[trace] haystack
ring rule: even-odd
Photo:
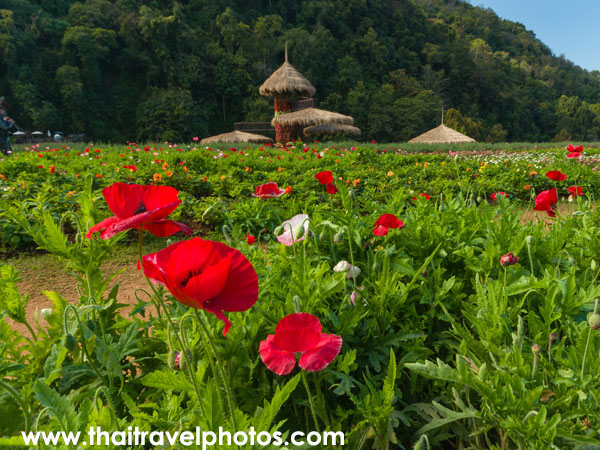
[[[236,142],[261,143],[265,143],[272,142],[271,138],[261,135],[239,131],[235,131],[218,135],[202,139],[199,144],[215,143],[219,142],[228,143]]]
[[[357,136],[361,134],[361,130],[355,126],[342,124],[330,123],[324,124],[311,126],[304,129],[304,135],[313,135],[320,136],[325,135],[332,136],[341,134],[348,135]]]
[[[476,142],[474,139],[448,127],[442,123],[441,125],[425,133],[410,140],[409,143],[417,143],[440,144],[457,143]]]

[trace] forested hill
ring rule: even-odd
[[[600,72],[587,72],[563,58],[552,56],[551,51],[522,25],[498,18],[493,12],[456,0],[191,0],[187,1],[157,0],[0,0],[0,95],[7,97],[10,113],[24,129],[57,130],[69,133],[84,132],[100,140],[151,139],[183,140],[231,130],[234,122],[268,120],[273,116],[272,99],[259,96],[258,87],[283,61],[284,43],[288,41],[290,62],[315,85],[320,107],[353,115],[365,138],[386,141],[407,140],[439,123],[442,102],[448,110],[446,122],[479,140],[544,141],[555,139],[600,139]]]

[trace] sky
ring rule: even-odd
[[[548,46],[557,57],[563,54],[569,60],[587,70],[600,70],[600,0],[468,0],[473,6],[481,6],[492,9],[502,18],[522,23],[529,30],[533,31],[538,39]]]

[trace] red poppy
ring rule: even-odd
[[[543,191],[536,197],[534,210],[539,211],[546,211],[548,216],[555,217],[556,215],[553,209],[558,200],[556,187],[549,190]]]
[[[331,171],[323,171],[316,174],[315,177],[319,182],[320,184],[324,185],[328,185],[332,183],[333,183],[333,176]]]
[[[332,183],[326,186],[326,190],[329,194],[333,195],[337,193],[338,191],[337,187]]]
[[[583,194],[583,188],[580,186],[571,186],[568,188],[568,192],[572,195],[576,197],[578,196],[582,196]]]
[[[50,166],[49,168],[49,172],[50,174],[54,174],[55,172],[55,166]]]
[[[296,355],[301,354],[298,363],[301,369],[308,371],[320,371],[330,364],[338,355],[342,346],[342,337],[335,335],[322,333],[322,327],[317,317],[307,313],[295,313],[287,316],[280,320],[275,329],[275,335],[268,335],[267,339],[261,342],[259,352],[264,363],[269,369],[279,375],[289,374],[294,368],[296,364]]]
[[[412,200],[417,200],[419,196],[420,197],[426,200],[430,200],[430,195],[429,195],[425,193],[419,193],[417,197],[411,197]]]
[[[256,240],[255,236],[248,234],[245,240],[250,245],[251,245],[257,241],[257,238]]]
[[[275,182],[270,182],[265,184],[257,186],[254,193],[251,195],[262,199],[282,196],[286,191],[283,189],[279,188]]]
[[[203,309],[214,314],[226,324],[222,334],[226,335],[231,325],[224,312],[239,312],[247,310],[256,303],[258,296],[258,277],[252,265],[242,253],[219,242],[204,240],[199,237],[178,242],[158,252],[143,256],[144,273],[147,277],[163,284],[178,301],[191,307]]]
[[[178,198],[178,192],[175,188],[168,186],[141,185],[121,183],[115,183],[101,191],[107,203],[114,215],[91,227],[86,236],[90,239],[94,232],[100,232],[101,239],[107,239],[123,231],[141,226],[155,236],[164,237],[183,231],[188,235],[192,232],[186,225],[165,218],[174,211],[181,202]]]
[[[504,198],[508,198],[509,196],[510,195],[502,191],[501,191],[499,192],[498,192],[491,194],[491,200],[492,198],[495,202],[496,201],[498,196],[504,196]]]
[[[132,172],[136,172],[137,170],[137,166],[133,165],[125,165],[121,167],[131,170]]]
[[[569,153],[565,156],[568,158],[577,158],[582,156],[582,153],[580,152],[571,152],[573,153]]]
[[[517,264],[520,258],[516,256],[515,256],[513,252],[510,252],[500,258],[500,262],[502,266],[506,267],[507,266]]]
[[[375,223],[374,226],[373,234],[377,236],[384,236],[388,234],[389,228],[395,229],[404,227],[404,223],[400,220],[393,214],[382,214]]]
[[[583,145],[576,147],[571,144],[569,144],[566,148],[567,151],[571,153],[576,152],[581,153],[579,152],[583,152]]]
[[[546,173],[546,175],[550,180],[555,181],[563,181],[567,179],[567,175],[561,172],[562,171],[558,171],[554,170],[556,171],[550,171]]]

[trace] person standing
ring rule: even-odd
[[[10,131],[18,129],[15,124],[14,120],[6,115],[6,111],[4,107],[0,106],[0,151],[3,155],[8,156],[10,150],[12,153],[12,147],[10,139]]]

